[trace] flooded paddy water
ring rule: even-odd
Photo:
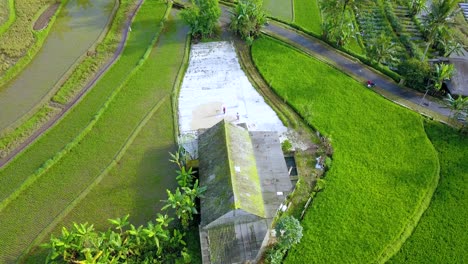
[[[42,48],[27,68],[15,79],[4,87],[0,87],[0,133],[6,128],[13,125],[35,107],[48,96],[52,96],[50,92],[61,78],[74,64],[95,42],[103,31],[110,20],[110,16],[114,7],[115,0],[101,0],[97,1],[77,0],[70,0],[57,17],[57,18]]]

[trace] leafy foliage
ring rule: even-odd
[[[218,1],[214,0],[192,0],[192,6],[182,11],[181,15],[183,19],[190,27],[192,36],[196,38],[206,38],[212,36],[215,31],[217,24],[219,18],[221,14],[221,10],[219,6]]]
[[[459,0],[436,0],[431,3],[430,7],[429,12],[424,21],[425,29],[425,35],[427,39],[427,45],[424,54],[425,57],[429,48],[441,38],[447,37],[447,35],[444,35],[443,32],[448,30],[447,26],[451,24],[455,15]]]
[[[242,39],[246,40],[250,45],[253,41],[260,33],[260,29],[266,21],[266,15],[262,9],[262,5],[260,1],[244,0],[240,0],[237,4],[234,12],[231,18],[231,22],[230,26],[232,30],[240,35]]]
[[[447,98],[445,100],[448,107],[451,110],[452,116],[455,119],[459,118],[463,118],[462,112],[463,113],[465,113],[465,117],[468,111],[468,97],[463,97],[460,95],[455,99],[449,94],[447,94]]]
[[[109,220],[113,227],[104,232],[99,232],[94,229],[94,226],[87,223],[81,224],[74,223],[71,231],[64,227],[60,237],[52,237],[49,243],[42,246],[51,250],[46,260],[46,263],[76,263],[80,262],[89,263],[160,263],[174,262],[178,260],[182,263],[189,263],[190,259],[185,247],[184,234],[176,229],[171,231],[168,227],[172,220],[174,220],[165,215],[158,214],[155,222],[149,221],[146,226],[142,226],[136,227],[128,222],[129,215],[122,218],[110,219]]]
[[[278,222],[275,227],[276,232],[278,241],[278,245],[282,248],[287,249],[291,248],[295,244],[299,243],[303,235],[303,229],[298,220],[291,216],[286,216],[281,218]]]
[[[391,63],[397,60],[396,58],[397,48],[398,47],[396,43],[392,41],[392,38],[386,34],[382,32],[378,37],[372,38],[368,40],[366,48],[367,48],[367,56],[373,61],[378,64],[382,62]]]
[[[453,64],[449,64],[441,63],[439,64],[435,64],[432,72],[432,76],[431,78],[433,82],[433,86],[435,90],[439,91],[442,87],[444,81],[448,80],[452,77],[455,72],[455,69]]]
[[[426,90],[428,88],[428,84],[431,77],[431,71],[430,67],[427,62],[418,60],[418,59],[413,58],[404,61],[400,63],[398,67],[398,71],[405,80],[405,83],[408,87],[422,91]]]

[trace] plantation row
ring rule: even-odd
[[[254,43],[251,53],[260,72],[280,96],[288,95],[288,102],[316,128],[330,138],[335,151],[333,157],[333,165],[326,178],[327,186],[324,191],[315,198],[302,223],[304,227],[304,236],[300,244],[289,252],[286,263],[338,263],[345,259],[351,263],[377,262],[386,260],[396,252],[411,232],[428,204],[437,184],[439,166],[437,156],[423,129],[423,119],[416,114],[393,104],[374,93],[344,74],[333,68],[268,38],[261,38]],[[305,105],[310,105],[313,109],[311,114],[304,114]]]
[[[103,223],[108,216],[113,218],[133,212],[140,224],[154,217],[153,207],[161,198],[157,188],[167,188],[160,176],[170,172],[166,151],[172,149],[174,143],[169,98],[184,52],[186,29],[181,26],[179,21],[171,18],[165,33],[155,47],[156,38],[162,29],[161,21],[169,14],[165,4],[146,1],[141,8],[132,26],[132,33],[120,59],[99,81],[89,94],[56,125],[6,167],[0,170],[0,182],[5,183],[0,190],[2,202],[0,213],[2,225],[0,231],[2,252],[0,262],[7,262],[27,252],[28,248],[48,238],[48,233],[67,216],[65,223],[79,219],[81,202],[86,195],[86,216],[94,215],[99,218],[93,223]],[[155,135],[151,138],[140,137],[140,135]],[[119,174],[120,169],[131,173]],[[133,151],[127,157],[126,151]],[[147,182],[139,177],[147,177]],[[163,148],[164,152],[154,151]],[[49,206],[52,199],[54,206]],[[116,161],[122,159],[118,166]],[[110,211],[104,212],[104,207]]]

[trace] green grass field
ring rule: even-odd
[[[322,21],[321,16],[320,8],[319,8],[317,0],[294,0],[294,23],[309,31],[321,36],[322,31],[321,26]]]
[[[0,193],[3,206],[0,215],[2,225],[0,229],[0,247],[2,251],[0,255],[0,262],[9,262],[15,259],[43,229],[69,205],[107,166],[142,117],[166,92],[155,89],[151,91],[139,88],[135,79],[137,75],[132,75],[133,81],[126,84],[134,84],[120,87],[122,82],[128,78],[130,73],[139,62],[155,35],[166,8],[166,4],[147,1],[141,8],[132,27],[133,31],[121,58],[78,105],[70,111],[65,118],[7,166],[0,171]],[[41,168],[51,164],[47,161],[83,132],[89,133],[60,159],[58,166],[53,166],[41,175]],[[100,108],[105,110],[90,131],[87,127]],[[112,92],[121,87],[120,93],[114,94],[113,101],[103,105]],[[142,86],[155,82],[148,78],[140,78],[138,84]],[[24,184],[33,175],[40,175],[24,189]],[[4,204],[12,194],[18,197]],[[54,206],[50,206],[52,200]]]
[[[268,15],[275,17],[289,22],[293,20],[293,8],[292,1],[294,0],[267,0],[263,1],[263,7]]]
[[[317,60],[269,38],[262,38],[253,43],[252,54],[255,62],[262,75],[279,95],[287,98],[287,101],[319,131],[330,138],[334,149],[333,164],[326,177],[327,184],[325,190],[317,195],[302,222],[304,233],[301,243],[293,248],[284,263],[366,263],[383,261],[396,252],[413,229],[428,204],[437,184],[439,166],[436,152],[425,134],[422,118],[416,114],[391,103],[341,72]]]
[[[468,137],[465,136],[444,125],[437,123],[426,123],[426,130],[428,135],[439,154],[441,170],[441,178],[439,184],[432,200],[430,206],[423,216],[414,232],[401,249],[401,251],[391,259],[390,263],[468,263],[468,239],[467,226],[468,190]]]

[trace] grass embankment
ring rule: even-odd
[[[102,120],[110,110],[103,112],[99,109],[110,107],[103,104],[116,88],[121,88],[122,83],[142,58],[155,35],[166,8],[165,4],[148,1],[143,4],[132,26],[133,30],[126,47],[120,59],[99,81],[77,106],[70,110],[63,120],[50,130],[13,161],[0,171],[0,195],[2,203],[7,205],[0,213],[2,225],[0,229],[0,249],[0,263],[18,255],[44,227],[48,225],[53,219],[89,182],[106,163],[101,158],[109,157],[108,147],[113,148],[118,147],[118,140],[113,137],[119,135],[119,129],[126,130],[131,129],[129,123],[132,119],[126,115],[136,114],[148,105],[143,104],[122,109],[125,113],[112,118],[120,122],[117,126],[97,127],[89,131],[89,125],[99,112]],[[80,146],[84,142],[73,142],[83,131],[87,133],[86,142],[97,143],[106,142],[107,146],[82,153],[79,148],[70,149],[65,145],[70,144],[75,147]],[[86,163],[74,163],[67,167],[62,165],[66,161],[77,157]],[[49,167],[56,161],[61,158],[61,165]],[[41,182],[31,182],[31,177],[35,177]],[[135,94],[139,92],[138,87],[132,87]],[[17,195],[17,199],[6,199],[12,195]],[[127,100],[135,99],[129,94]],[[54,207],[50,206],[50,201],[54,201]],[[35,195],[33,200],[30,195]],[[50,161],[53,156],[55,160]]]
[[[58,108],[53,108],[47,105],[38,110],[38,112],[36,113],[22,125],[11,132],[3,133],[0,136],[0,158],[4,157],[11,151],[16,147],[34,131],[40,128],[42,124],[46,122],[50,117],[59,112]]]
[[[436,187],[438,178],[438,162],[436,153],[427,137],[423,128],[422,118],[416,114],[391,103],[341,72],[317,60],[269,38],[261,38],[252,46],[252,52],[255,63],[266,80],[281,97],[287,94],[288,101],[306,120],[329,138],[334,148],[333,164],[326,177],[327,187],[314,200],[303,220],[304,234],[302,241],[289,252],[286,263],[364,263],[383,261],[394,253],[407,237],[430,201],[431,196]],[[304,112],[311,109],[309,113]]]
[[[321,13],[318,2],[317,0],[294,0],[294,23],[311,32],[317,35],[321,35],[322,33],[321,25],[322,23]]]
[[[91,222],[99,229],[104,229],[109,226],[108,219],[130,214],[132,223],[137,225],[144,224],[155,217],[160,208],[161,200],[166,198],[166,189],[173,189],[177,185],[174,176],[175,167],[170,163],[168,152],[175,151],[175,144],[170,95],[183,58],[187,29],[179,19],[170,18],[160,39],[143,65],[128,81],[93,129],[75,150],[81,153],[100,151],[100,163],[94,164],[95,156],[89,155],[84,156],[71,153],[52,169],[46,177],[59,176],[60,172],[78,164],[82,166],[73,178],[80,182],[84,179],[79,175],[84,171],[97,176],[84,192],[73,201],[40,235],[37,244],[42,239],[48,239],[49,232],[55,228],[58,233],[62,226],[70,226],[72,222]],[[128,113],[131,108],[132,114]],[[119,120],[122,115],[124,119]]]
[[[14,1],[12,0],[0,0],[0,36],[9,28],[14,21],[15,19]]]
[[[65,105],[72,98],[77,94],[98,71],[107,60],[112,56],[116,49],[122,34],[122,28],[127,18],[128,13],[133,9],[135,0],[122,0],[113,19],[110,28],[102,42],[96,47],[96,55],[92,56],[88,56],[76,67],[57,92],[52,100]],[[12,130],[6,129],[0,136],[0,158],[2,158],[33,134],[36,129],[40,128],[43,124],[47,122],[54,112],[59,112],[55,107],[52,112],[50,107],[46,105],[41,108],[26,121],[19,126]],[[46,111],[50,114],[43,115]]]
[[[462,135],[453,129],[439,123],[429,122],[426,125],[426,132],[439,154],[441,170],[441,178],[439,184],[429,207],[419,222],[412,235],[402,247],[400,252],[391,259],[390,263],[468,263],[468,241],[467,224],[468,190],[468,137]]]
[[[264,0],[263,3],[263,7],[266,11],[267,14],[273,17],[276,17],[280,19],[285,21],[290,22],[292,21],[294,17],[293,10],[293,0]]]
[[[48,26],[44,29],[40,31],[34,31],[32,28],[34,22],[33,19],[39,17],[41,11],[44,11],[46,6],[54,3],[54,0],[18,0],[14,2],[14,10],[15,18],[13,22],[0,36],[0,88],[17,75],[20,71],[26,67],[40,49],[46,38],[56,17],[62,6],[66,4],[67,0],[61,2],[60,6],[56,14],[52,17]]]

